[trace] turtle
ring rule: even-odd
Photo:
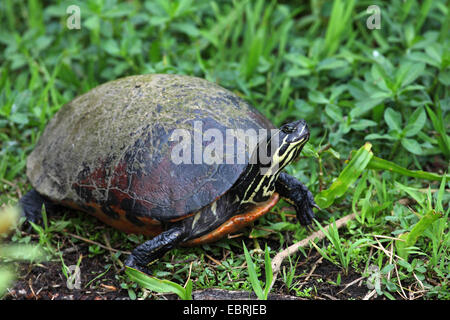
[[[197,77],[173,74],[146,74],[130,76],[104,83],[77,97],[60,108],[49,122],[27,159],[26,170],[32,189],[19,200],[20,208],[28,221],[40,222],[42,205],[51,211],[61,206],[92,214],[105,223],[124,232],[145,235],[147,240],[135,248],[125,261],[126,266],[150,273],[150,265],[175,246],[195,246],[215,241],[248,225],[268,212],[282,197],[294,206],[298,220],[303,225],[309,225],[314,217],[313,207],[319,209],[311,193],[302,182],[282,171],[288,164],[297,158],[310,136],[308,125],[304,120],[296,120],[276,128],[265,116],[236,94],[214,83]],[[264,133],[253,138],[238,133]],[[221,150],[219,142],[225,145]]]

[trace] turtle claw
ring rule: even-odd
[[[296,210],[297,218],[301,225],[307,225],[311,224],[315,216],[313,210],[313,208],[320,210],[320,207],[316,204],[313,196],[309,189],[303,184],[294,177],[282,172],[279,177],[276,183],[276,190],[282,197],[287,198],[289,202],[293,204]]]
[[[143,266],[137,262],[134,255],[132,254],[130,254],[125,263],[125,267],[129,267],[130,268],[135,269],[148,275],[152,274],[151,273],[150,269],[146,267]]]
[[[313,209],[314,208],[321,210],[319,206],[315,202],[314,198],[312,194],[306,187],[302,186],[301,192],[303,196],[295,202],[297,203],[296,208],[297,218],[302,225],[307,225],[311,224],[315,216]]]
[[[297,218],[301,225],[310,225],[315,217],[315,215],[312,209],[314,206],[306,201],[305,201],[300,205],[296,205],[296,214]]]

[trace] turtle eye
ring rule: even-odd
[[[295,131],[295,127],[290,124],[285,124],[287,125],[282,126],[281,130],[285,133],[289,134],[290,133],[294,132]]]

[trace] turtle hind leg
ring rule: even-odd
[[[50,201],[45,198],[41,195],[34,189],[32,189],[22,197],[19,201],[19,205],[21,212],[22,216],[25,216],[27,221],[30,221],[38,225],[42,220],[42,205],[45,205],[46,212],[53,211],[57,206]]]
[[[124,264],[127,266],[149,274],[149,270],[147,266],[154,261],[162,257],[167,252],[173,248],[185,238],[186,234],[183,227],[172,227],[172,228],[145,242],[134,249]]]

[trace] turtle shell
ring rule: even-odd
[[[171,152],[178,141],[170,141],[174,129],[183,129],[194,135],[196,121],[201,124],[204,131],[211,128],[217,129],[225,135],[227,129],[270,129],[274,126],[255,109],[233,93],[215,84],[199,78],[179,75],[148,74],[123,78],[103,84],[76,98],[61,108],[49,122],[27,162],[27,175],[34,188],[41,194],[55,201],[83,208],[88,204],[92,204],[113,219],[120,212],[126,214],[128,220],[140,223],[147,218],[166,221],[182,218],[211,203],[226,192],[237,180],[246,167],[249,159],[242,163],[237,162],[213,164],[175,163],[171,160]],[[202,141],[203,148],[210,143]]]

